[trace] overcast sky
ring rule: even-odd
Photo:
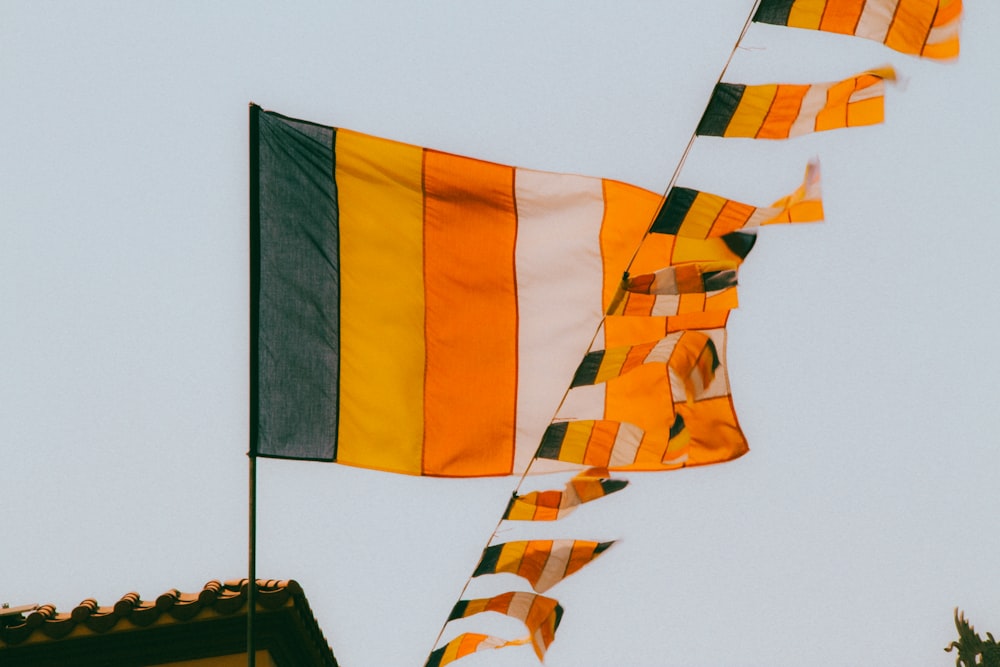
[[[753,6],[752,0],[691,2],[483,1],[238,3],[172,2],[53,2],[1,0],[0,9],[0,488],[5,506],[0,545],[0,603],[55,603],[62,612],[91,597],[108,606],[132,590],[148,600],[171,588],[196,592],[207,581],[246,574],[248,290],[247,105],[461,154],[530,168],[615,178],[663,191]],[[952,609],[960,605],[979,630],[1000,633],[1000,515],[996,257],[1000,236],[996,216],[1000,5],[993,0],[967,0],[961,59],[952,65],[921,61],[863,40],[770,26],[751,26],[724,79],[744,83],[832,81],[890,62],[904,80],[888,90],[886,124],[775,142],[698,139],[677,183],[755,204],[767,204],[797,187],[808,158],[822,160],[826,223],[766,229],[740,273],[740,308],[729,317],[729,371],[735,405],[752,450],[739,461],[696,470],[631,475],[627,490],[581,509],[558,526],[559,537],[622,541],[599,560],[550,591],[566,611],[546,663],[552,667],[587,665],[951,665]],[[260,461],[258,577],[298,580],[343,667],[421,666],[498,520],[516,480],[424,480],[322,463]],[[486,667],[531,665],[530,647],[474,655],[458,664]],[[518,625],[479,619],[466,627],[516,637]]]

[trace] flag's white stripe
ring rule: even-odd
[[[870,0],[866,3],[859,20],[855,32],[856,36],[877,41],[884,42],[892,22],[899,0]]]
[[[564,578],[572,550],[573,540],[554,540],[548,557],[543,567],[539,580],[533,587],[538,593],[543,593],[556,584]]]
[[[943,43],[950,39],[958,36],[960,31],[960,21],[954,21],[950,23],[940,26],[932,27],[929,33],[928,38],[926,43],[932,45]]]
[[[518,222],[516,257],[519,313],[517,425],[514,472],[521,472],[527,467],[602,319],[603,270],[599,242],[599,236],[604,210],[601,179],[518,169],[514,175]]]
[[[513,595],[509,605],[507,615],[526,623],[529,614],[537,596],[534,594],[526,592],[517,592]]]
[[[680,295],[656,295],[651,312],[651,316],[673,316],[677,314],[679,307]]]
[[[644,432],[641,428],[631,423],[621,422],[618,433],[610,456],[609,467],[615,467],[627,465],[634,463]]]
[[[872,85],[861,88],[853,92],[849,98],[849,103],[853,103],[869,99],[881,97],[884,95],[885,87],[884,80],[880,80]]]
[[[831,83],[818,83],[810,86],[803,98],[799,114],[790,129],[789,136],[794,137],[814,132],[816,116],[826,105],[828,91],[832,85]]]
[[[667,363],[673,351],[683,332],[675,332],[660,340],[646,356],[643,363]]]

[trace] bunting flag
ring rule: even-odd
[[[864,72],[840,82],[805,85],[782,84],[750,85],[723,83],[717,84],[705,113],[695,133],[702,136],[738,137],[761,139],[784,139],[814,132],[882,123],[884,119],[884,80],[895,81],[895,72],[890,66]]]
[[[742,230],[749,230],[765,225],[784,223],[801,223],[823,221],[823,215],[819,161],[812,161],[807,164],[803,184],[789,195],[775,202],[769,207],[758,207],[725,199],[720,196],[681,187],[672,187],[651,228],[651,233],[668,234],[694,238],[705,238],[719,236]]]
[[[662,202],[662,195],[617,181],[528,170],[471,159],[295,119],[251,107],[251,444],[255,456],[329,461],[399,473],[456,477],[519,474],[527,468],[620,284],[622,276]],[[752,234],[734,233],[702,239],[663,234],[645,243],[659,268],[694,262],[740,262],[753,245]],[[736,298],[721,293],[666,295],[630,294],[625,314],[650,313],[657,300],[676,300],[669,329],[721,327]]]
[[[595,346],[605,345],[585,360],[576,386],[569,391],[557,418],[548,428],[539,449],[539,457],[578,465],[605,466],[612,470],[660,470],[716,463],[735,459],[749,450],[735,414],[725,363],[725,328],[662,333],[672,318],[608,317]]]
[[[473,573],[473,577],[501,573],[511,573],[526,579],[537,593],[543,593],[566,577],[574,573],[595,559],[615,542],[598,542],[564,539],[548,540],[515,541],[490,546],[485,549],[480,562]]]
[[[564,490],[535,491],[522,495],[513,495],[501,519],[515,521],[555,521],[568,515],[580,505],[606,496],[625,488],[628,484],[627,480],[611,479],[607,468],[591,468],[581,472],[568,482]]]
[[[702,331],[690,330],[671,334],[664,338],[646,343],[589,352],[575,374],[572,387],[602,383],[649,363],[664,363],[686,387],[692,387],[688,392],[688,398],[696,398],[699,392],[705,390],[714,379],[715,372],[720,364],[719,355],[713,339]],[[697,393],[693,388],[695,384],[695,371],[699,372],[698,383],[701,388]]]
[[[620,470],[637,466],[641,450],[648,457],[650,451],[658,451],[659,455],[655,457],[659,463],[671,463],[677,460],[690,444],[690,434],[681,415],[677,413],[665,440],[646,438],[643,429],[632,423],[607,420],[578,420],[555,422],[547,429],[537,455],[539,459],[544,459],[589,466],[601,466]]]
[[[424,667],[442,667],[454,661],[471,654],[480,651],[503,648],[509,646],[528,644],[529,638],[525,638],[517,640],[506,640],[491,636],[475,633],[462,633],[450,641],[444,646],[433,651]]]
[[[893,49],[905,53],[935,59],[950,59],[959,56],[959,28],[962,11],[962,0],[761,0],[753,20],[757,22],[851,35],[880,42]]]
[[[714,324],[690,321],[678,324],[677,329],[722,326],[729,311],[738,304],[735,286],[736,270],[756,243],[756,233],[734,232],[722,236],[699,240],[668,234],[650,234],[643,242],[639,252],[655,260],[656,270],[638,273],[636,277],[627,276],[618,284],[606,314],[633,316],[675,316],[698,314],[706,314]],[[647,263],[637,260],[632,267],[639,270]],[[663,257],[669,258],[669,267],[663,268]]]
[[[529,592],[508,592],[493,597],[459,601],[453,609],[448,619],[450,621],[486,612],[496,612],[522,621],[530,632],[527,638],[531,643],[539,660],[543,659],[546,651],[553,641],[564,610],[556,600]]]

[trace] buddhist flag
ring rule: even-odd
[[[463,633],[450,641],[444,646],[433,651],[424,667],[442,667],[456,660],[476,652],[492,649],[497,649],[515,645],[522,645],[528,643],[529,637],[517,640],[506,640],[491,636],[475,633]]]
[[[598,542],[564,539],[548,540],[515,541],[490,546],[485,549],[480,562],[473,573],[473,577],[499,573],[511,573],[526,579],[537,593],[543,593],[566,577],[574,573],[595,559],[615,542]]]
[[[562,491],[557,490],[537,491],[512,497],[502,519],[514,521],[552,521],[560,519],[568,515],[580,505],[606,496],[625,488],[628,484],[627,480],[611,479],[607,468],[590,468],[575,476]]]
[[[702,136],[738,137],[762,139],[784,139],[814,132],[882,123],[884,119],[884,80],[895,81],[895,72],[890,66],[865,72],[840,82],[805,85],[782,84],[750,85],[723,83],[717,84],[705,113],[695,133]]]
[[[823,220],[819,161],[811,161],[806,168],[802,185],[789,195],[778,200],[769,207],[758,207],[726,199],[720,196],[682,187],[672,187],[651,228],[651,233],[668,234],[694,238],[704,238],[721,236],[742,230],[751,230],[764,225],[784,223],[805,223]]]
[[[251,441],[256,456],[330,461],[405,474],[462,477],[520,473],[527,467],[604,315],[630,259],[661,203],[662,195],[609,179],[548,173],[490,163],[286,117],[254,107],[251,112]],[[659,261],[720,260],[734,256],[726,242],[719,239],[675,241]]]
[[[526,639],[530,641],[539,660],[543,659],[546,651],[553,640],[564,610],[556,600],[529,592],[508,592],[489,598],[461,600],[454,607],[448,620],[462,619],[479,613],[496,612],[522,621],[530,632]]]
[[[934,59],[950,59],[959,56],[959,28],[962,11],[962,0],[761,0],[753,20],[757,22],[851,35],[880,42],[897,51]]]

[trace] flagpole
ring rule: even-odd
[[[249,460],[249,528],[248,567],[247,620],[247,667],[255,667],[255,652],[254,629],[256,597],[256,552],[256,456],[251,452],[248,456]]]
[[[255,667],[255,629],[254,625],[256,608],[256,489],[257,475],[256,456],[258,433],[258,404],[259,392],[257,366],[259,343],[258,335],[259,325],[258,298],[260,281],[259,187],[258,167],[259,161],[259,107],[251,101],[249,108],[249,259],[250,288],[249,329],[249,420],[248,539],[247,624],[247,667]]]
[[[645,238],[650,234],[660,210],[666,202],[667,197],[674,186],[698,135],[696,128],[692,133],[687,144],[661,197],[660,202],[642,238],[637,245],[626,267],[619,293],[627,282],[628,271],[634,261]],[[736,51],[739,47],[751,24],[761,0],[754,0],[753,4],[742,29],[716,81],[716,86],[720,83],[728,70]],[[519,478],[512,495],[516,497],[528,475],[533,464],[538,458],[538,453],[541,449],[542,444],[540,442],[535,454]],[[446,619],[442,625],[428,655],[428,661],[444,635],[450,619]],[[502,515],[487,542],[487,547],[491,545],[499,532],[504,519]],[[459,595],[460,600],[464,597],[474,575],[470,575],[463,586]],[[558,414],[567,398],[570,387],[567,387],[559,404],[555,411],[554,416]],[[599,325],[591,341],[591,347],[601,329]],[[615,306],[613,302],[606,314],[611,314]],[[711,102],[711,96],[705,108],[706,112]]]

